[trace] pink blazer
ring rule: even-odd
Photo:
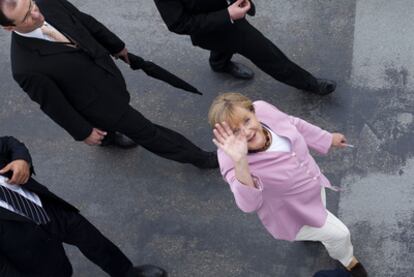
[[[261,152],[247,155],[249,167],[257,188],[251,188],[241,183],[236,179],[233,161],[222,150],[218,149],[218,156],[221,172],[224,178],[230,186],[238,206],[241,210],[248,213],[256,212],[266,229],[277,239],[293,241],[302,226],[306,225],[320,227],[326,222],[327,213],[321,199],[321,192],[322,186],[327,187],[331,186],[328,180],[321,172],[315,161],[309,152],[308,147],[326,155],[332,143],[332,134],[301,119],[285,114],[269,103],[262,101],[254,102],[255,112],[260,122],[266,125],[277,135],[287,138],[291,144],[291,152]]]

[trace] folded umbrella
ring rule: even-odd
[[[163,81],[175,87],[197,94],[202,95],[200,91],[185,81],[176,76],[165,69],[150,61],[146,61],[140,57],[130,53],[128,53],[128,57],[130,62],[130,68],[134,70],[142,69],[147,75],[152,77]]]

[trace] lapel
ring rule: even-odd
[[[49,23],[51,24],[61,32],[68,37],[76,42],[83,51],[87,53],[95,62],[97,64],[110,73],[116,75],[112,67],[101,57],[108,57],[109,53],[100,43],[96,41],[86,28],[79,20],[77,17],[71,14],[67,11],[65,7],[63,7],[57,11],[60,12],[60,16],[56,16],[57,12],[50,13],[46,18],[50,19]]]
[[[58,6],[58,8],[54,8],[49,4],[48,6],[39,4],[39,7],[46,20],[50,24],[63,34],[72,39],[89,55],[93,58],[96,58],[99,54],[100,50],[97,45],[96,41],[91,42],[91,37],[90,33],[86,34],[84,28],[78,20],[72,14],[68,12],[64,6]],[[73,48],[72,46],[67,48]]]
[[[30,178],[28,182],[25,185],[24,183],[24,188],[41,196],[54,196],[46,187],[38,183],[35,179],[31,178]]]
[[[83,51],[94,60],[95,63],[106,71],[114,75],[116,75],[111,65],[107,63],[106,59],[102,59],[102,57],[107,57],[109,54],[92,36],[89,32],[76,17],[67,10],[66,7],[57,3],[53,5],[45,1],[39,1],[38,5],[47,22],[49,23],[63,34],[77,43],[81,49],[68,46],[62,43],[58,43],[40,39],[23,37],[13,33],[13,36],[17,43],[25,47],[38,52],[41,55],[51,55],[79,51]]]
[[[73,52],[80,51],[80,49],[75,48],[64,45],[66,44],[54,42],[41,39],[26,37],[21,36],[17,34],[13,33],[11,38],[18,44],[33,51],[35,51],[44,56],[58,54],[68,52]]]
[[[54,9],[52,10],[48,8],[41,9],[45,17],[45,20],[70,39],[74,40],[88,55],[95,59],[100,56],[107,54],[101,45],[93,38],[89,32],[75,16],[66,10],[67,9],[63,6],[58,9]]]
[[[6,209],[2,207],[0,207],[0,220],[17,221],[26,222],[35,224],[33,221],[25,217],[13,212]]]
[[[270,122],[262,120],[261,123],[266,126],[279,136],[287,138],[290,142],[292,151],[294,151],[295,145],[295,136],[291,130],[288,130],[292,127],[282,126],[278,123],[279,124],[273,124]],[[268,152],[263,152],[251,153],[247,155],[247,160],[248,158],[249,163],[263,162],[267,159],[283,158],[284,157],[291,156],[289,152],[270,151]]]
[[[287,138],[290,142],[292,151],[294,151],[296,138],[295,130],[292,126],[287,115],[268,109],[269,108],[260,107],[256,112],[256,114],[261,123],[270,129],[276,134],[282,137]],[[268,158],[273,159],[276,157],[285,157],[291,154],[287,152],[279,152],[271,151],[269,152],[264,152],[252,153],[247,156],[249,163],[253,163],[260,162]]]
[[[268,127],[276,134],[282,137],[283,137],[287,138],[290,142],[293,149],[293,147],[295,139],[295,135],[294,133],[291,125],[288,118],[281,118],[278,120],[270,120],[269,121],[267,117],[262,120],[262,124],[266,125]]]
[[[25,37],[13,33],[13,38],[16,42],[25,47],[35,51],[42,55],[51,55],[63,53],[70,52],[80,51],[80,49],[68,46],[62,43],[54,42],[40,39]],[[66,14],[64,9],[59,9],[55,8],[55,5],[52,5],[46,1],[38,1],[37,4],[45,18],[45,20],[51,24],[60,31],[69,34],[70,37],[74,38],[76,37],[71,30],[68,33],[66,29],[74,30],[68,26],[74,25],[71,22],[71,18],[67,12]]]

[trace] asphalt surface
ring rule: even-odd
[[[206,117],[210,103],[222,91],[239,91],[256,100],[261,99],[272,103],[286,112],[303,118],[328,130],[343,132],[356,148],[335,151],[326,156],[317,156],[318,163],[332,183],[343,188],[340,193],[328,192],[328,208],[342,219],[351,231],[355,252],[373,277],[413,276],[414,253],[414,148],[413,144],[414,110],[414,41],[413,2],[409,0],[320,1],[302,0],[256,0],[257,16],[249,19],[293,60],[317,76],[337,80],[338,88],[334,94],[322,98],[301,92],[275,81],[238,55],[233,58],[252,66],[256,75],[253,81],[239,81],[212,72],[207,64],[208,52],[192,46],[189,38],[171,33],[166,29],[152,1],[75,0],[74,4],[103,22],[126,42],[130,51],[152,60],[187,80],[204,92],[203,96],[189,94],[152,79],[141,72],[133,72],[119,61],[119,66],[124,73],[132,96],[132,105],[153,121],[181,132],[205,149],[214,150]],[[12,135],[23,141],[31,151],[37,173],[36,179],[81,209],[82,213],[126,253],[135,264],[152,263],[165,267],[173,277],[271,277],[287,276],[308,277],[318,270],[336,267],[335,261],[331,260],[322,246],[316,243],[292,243],[274,240],[264,229],[255,215],[243,214],[236,206],[231,192],[216,170],[204,171],[160,158],[141,148],[130,150],[90,147],[74,140],[41,112],[37,105],[14,83],[10,73],[9,34],[4,31],[0,33],[0,95],[0,135]],[[107,276],[100,269],[90,262],[75,247],[67,246],[68,254],[74,266],[75,276]]]

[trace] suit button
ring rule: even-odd
[[[300,164],[300,167],[303,167],[304,165],[304,163],[302,161]]]
[[[311,179],[316,180],[317,180],[317,177],[314,177]]]
[[[292,152],[291,156],[294,157],[296,156],[296,153],[294,152]]]

